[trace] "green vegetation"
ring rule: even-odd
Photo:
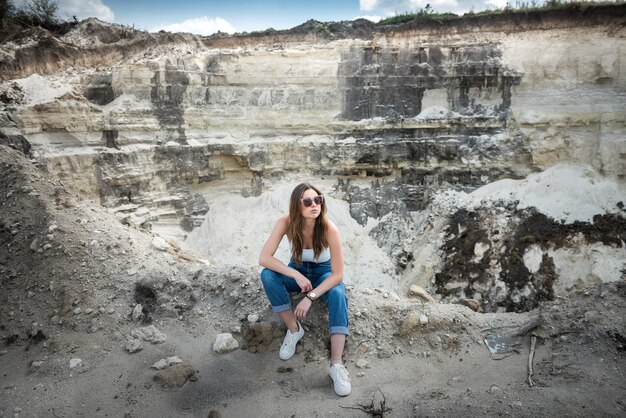
[[[427,21],[433,21],[440,22],[445,18],[447,14],[443,14],[435,12],[432,8],[430,4],[426,4],[426,6],[414,13],[408,12],[401,13],[389,18],[383,19],[377,25],[390,25],[404,23],[410,21],[416,20]]]
[[[46,29],[54,33],[65,33],[78,22],[75,15],[71,21],[66,21],[61,19],[57,16],[58,8],[58,3],[54,0],[30,0],[20,7],[18,7],[10,0],[0,0],[0,39],[5,40],[16,34],[24,29],[39,27]]]
[[[484,16],[506,14],[526,13],[537,11],[562,10],[572,9],[573,10],[583,10],[592,7],[621,4],[624,1],[601,1],[603,2],[588,0],[577,1],[559,0],[515,0],[514,4],[508,3],[504,8],[488,9],[478,12],[471,11],[462,16]],[[434,21],[439,22],[446,20],[459,19],[459,16],[449,13],[440,13],[433,10],[429,3],[425,7],[415,12],[405,12],[386,19],[381,20],[378,24],[382,26],[387,25],[399,24],[411,21]]]

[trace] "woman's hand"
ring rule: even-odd
[[[304,320],[312,304],[311,300],[307,298],[303,298],[298,304],[295,309],[294,312],[295,315],[298,320]]]
[[[304,293],[308,292],[312,290],[312,285],[309,279],[308,280],[305,276],[298,272],[298,274],[293,278],[301,289],[301,292]]]

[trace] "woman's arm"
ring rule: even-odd
[[[274,255],[283,237],[287,233],[288,223],[288,215],[283,215],[278,220],[268,239],[266,241],[262,249],[259,260],[259,264],[264,267],[292,278],[295,280],[302,290],[302,292],[307,292],[311,290],[312,286],[309,280],[303,275],[295,269],[289,267],[275,257]]]

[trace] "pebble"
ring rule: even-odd
[[[143,346],[139,340],[133,339],[129,339],[131,340],[128,340],[125,346],[126,351],[131,354],[135,353],[142,350]]]
[[[43,250],[45,251],[53,247],[52,246],[52,245],[48,243],[43,246]]]
[[[5,355],[8,353],[8,350],[1,350],[0,352],[0,356]]]
[[[359,368],[370,368],[370,363],[368,360],[364,359],[358,359],[356,362],[356,367]]]
[[[239,347],[239,343],[234,338],[231,333],[223,333],[217,335],[216,339],[213,345],[213,351],[221,354],[229,352]]]
[[[85,310],[86,315],[87,314],[91,314],[93,311],[93,309],[89,308]]]
[[[170,247],[167,243],[163,238],[159,237],[154,237],[151,244],[156,249],[160,251],[165,251]]]
[[[181,387],[195,374],[195,372],[190,364],[186,363],[179,363],[159,372],[154,376],[154,380],[160,383],[164,387],[172,388]]]
[[[172,356],[158,361],[151,366],[149,367],[159,370],[161,370],[173,365],[178,364],[184,362],[177,356]]]
[[[139,328],[131,332],[132,337],[143,340],[149,342],[153,344],[158,344],[163,342],[166,340],[167,336],[156,328],[153,324],[145,327]]]
[[[260,317],[256,314],[249,314],[247,317],[248,321],[252,323],[258,322],[259,318]]]
[[[80,307],[77,308],[73,310],[74,315],[79,315],[82,311]]]
[[[82,359],[78,358],[72,358],[71,360],[70,358],[69,365],[70,369],[72,369],[80,365],[82,365]]]
[[[55,324],[59,324],[60,322],[60,317],[57,315],[55,315],[50,318],[50,323]]]
[[[131,315],[132,321],[135,322],[139,321],[144,316],[143,313],[143,308],[141,304],[137,304],[134,308]]]
[[[429,319],[425,314],[421,314],[419,320],[421,325],[427,325],[429,323]]]

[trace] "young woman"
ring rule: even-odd
[[[297,342],[304,336],[304,331],[298,320],[304,319],[312,305],[322,300],[328,307],[331,347],[331,360],[328,372],[334,383],[334,389],[338,396],[348,396],[352,390],[347,371],[343,365],[342,358],[346,337],[349,333],[348,328],[348,312],[347,299],[343,282],[344,262],[339,232],[335,224],[326,218],[327,207],[324,197],[318,189],[309,183],[302,183],[295,187],[290,198],[289,214],[281,216],[263,247],[259,262],[265,268],[261,273],[262,282],[273,311],[277,313],[288,329],[279,353],[280,359],[287,360],[294,355]],[[274,256],[280,242],[285,234],[288,238],[291,250],[291,260],[287,266]],[[303,293],[305,297],[292,309],[289,292]]]

